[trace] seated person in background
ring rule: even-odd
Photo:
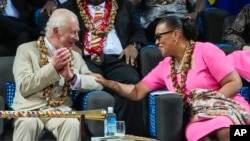
[[[138,54],[138,50],[141,45],[148,44],[143,30],[136,21],[134,13],[135,10],[133,5],[127,0],[71,0],[73,1],[68,1],[61,5],[61,6],[69,9],[77,15],[80,22],[80,28],[81,30],[79,35],[80,39],[78,45],[83,50],[83,57],[88,67],[92,72],[99,73],[108,78],[120,82],[130,84],[130,83],[135,84],[140,80],[140,75],[137,70],[136,65],[137,67],[136,61]],[[124,120],[126,125],[126,133],[140,136],[144,136],[145,131],[142,114],[142,101],[135,102],[121,97],[108,89],[108,91],[115,97],[115,102],[114,111],[117,115],[117,120]],[[100,17],[99,19],[95,15],[96,11]],[[94,21],[96,21],[100,24],[95,24]]]
[[[1,42],[3,42],[11,45],[11,47],[16,48],[21,44],[32,40],[38,37],[39,33],[39,32],[36,28],[25,20],[27,18],[25,17],[24,17],[14,4],[12,0],[0,0],[1,7],[0,12],[0,32]]]
[[[35,40],[39,37],[40,33],[40,31],[37,26],[35,22],[35,12],[38,8],[42,8],[47,11],[51,11],[55,4],[54,1],[48,0],[35,0],[37,1],[29,0],[0,0],[1,7],[0,12],[0,34],[1,38],[4,38],[3,42],[9,43],[15,48],[19,46],[20,44],[34,40]]]
[[[68,0],[41,0],[45,2],[47,2],[42,6],[44,7],[40,7],[36,9],[35,8],[34,20],[36,23],[38,27],[40,32],[42,33],[40,34],[44,34],[43,31],[44,33],[44,28],[46,25],[48,18],[52,13],[56,8],[57,10],[58,5],[59,5],[67,1]],[[27,8],[26,5],[23,5],[23,9]],[[31,3],[33,2],[32,0]],[[28,0],[24,0],[26,1]]]
[[[70,11],[65,9],[57,9],[51,15],[46,27],[46,37],[41,36],[38,40],[26,43],[18,47],[13,67],[13,71],[16,84],[16,91],[12,108],[17,111],[22,110],[26,111],[33,110],[48,110],[71,111],[72,101],[71,96],[71,90],[90,90],[95,89],[99,90],[103,87],[95,81],[95,77],[84,74],[90,71],[79,53],[72,50],[75,42],[79,40],[78,34],[79,30],[79,24],[76,15]],[[37,140],[39,135],[44,128],[52,132],[58,141],[80,141],[80,121],[76,118],[17,118],[14,123],[14,128],[13,141],[32,141]]]
[[[142,0],[140,5],[141,13],[141,24],[145,29],[148,40],[150,42],[154,43],[155,41],[154,36],[155,28],[157,24],[158,21],[162,18],[167,16],[174,15],[182,17],[187,16],[193,18],[191,19],[195,19],[198,17],[199,13],[203,12],[206,6],[206,4],[205,0]]]
[[[188,18],[182,18],[174,16],[169,16],[159,21],[155,31],[156,43],[165,59],[162,61],[137,84],[126,84],[111,80],[108,80],[98,74],[91,73],[97,77],[97,82],[101,83],[104,87],[110,88],[118,92],[122,96],[132,100],[141,100],[152,91],[167,88],[168,90],[177,92],[182,95],[184,103],[184,109],[187,113],[191,108],[192,112],[190,116],[190,120],[185,129],[186,137],[188,141],[210,141],[214,140],[219,141],[229,141],[230,135],[229,126],[233,124],[250,124],[249,121],[250,108],[249,104],[238,92],[242,85],[241,79],[232,62],[230,62],[224,52],[215,45],[211,43],[205,43],[196,41],[198,32],[198,25],[195,20]],[[218,106],[210,106],[208,105],[221,104]],[[233,116],[237,115],[238,119]],[[244,119],[248,116],[248,120]],[[227,114],[233,112],[233,114]]]
[[[61,4],[67,1],[68,0],[47,0],[46,4],[42,7],[40,13],[45,12],[50,16],[52,13],[57,7],[57,5]]]
[[[250,47],[250,4],[248,4],[243,7],[243,8],[236,17],[236,18],[232,24],[226,29],[223,35],[223,42],[231,44],[235,46],[239,49],[244,49],[242,50],[248,49],[249,51]]]

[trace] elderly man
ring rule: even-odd
[[[70,95],[72,90],[89,90],[95,89],[99,90],[103,87],[95,81],[95,77],[84,74],[90,71],[79,53],[72,50],[73,46],[78,39],[79,25],[76,15],[68,10],[64,9],[57,9],[51,15],[46,27],[46,37],[41,37],[36,41],[26,43],[19,46],[15,57],[13,69],[15,81],[17,86],[14,101],[12,108],[15,110],[48,110],[71,111],[72,101]],[[13,137],[13,141],[30,141],[37,140],[39,135],[44,128],[52,132],[58,141],[76,141],[80,140],[80,123],[78,119],[74,118],[17,118],[14,124],[15,127]]]

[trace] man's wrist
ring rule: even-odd
[[[76,78],[76,74],[75,73],[72,77],[73,78],[71,78],[67,81],[71,82]]]

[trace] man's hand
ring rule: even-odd
[[[64,67],[70,63],[71,59],[71,54],[69,50],[65,48],[60,48],[56,50],[53,55],[52,59],[52,63],[55,69],[59,72]]]
[[[62,77],[63,76],[66,80],[71,80],[73,78],[74,74],[75,73],[71,72],[71,69],[69,64],[70,63],[66,64],[63,68],[59,70],[59,75],[60,73]]]
[[[138,51],[134,45],[128,45],[122,52],[118,59],[120,59],[124,57],[125,54],[126,59],[126,63],[128,64],[132,64],[130,65],[137,67],[137,64],[136,59],[138,55]]]
[[[49,17],[52,13],[57,7],[56,3],[52,0],[48,0],[47,2],[43,7],[41,11],[41,13],[45,11],[49,14],[48,15]]]

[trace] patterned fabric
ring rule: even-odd
[[[232,25],[227,28],[224,34],[223,38],[223,42],[229,43],[234,45],[238,48],[241,49],[242,47],[243,46],[247,44],[249,45],[250,43],[250,23],[250,4],[247,5],[243,7],[243,8],[237,16],[235,20],[232,24]]]
[[[167,16],[174,15],[178,16],[183,17],[183,14],[188,12],[191,9],[188,9],[187,4],[188,3],[189,3],[193,6],[195,4],[194,0],[175,0],[169,4],[168,3],[164,4],[159,4],[154,0],[144,0],[141,7],[141,22],[143,27],[146,28],[149,24],[157,18],[162,18]]]
[[[96,9],[93,21],[94,23],[95,28],[98,30],[99,30],[103,27],[101,27],[103,21],[102,17],[103,18],[101,10],[101,7],[97,7],[94,9]],[[91,40],[91,48],[96,48],[100,47],[101,44],[100,43],[101,39],[100,36],[94,35],[92,35]]]
[[[226,116],[230,118],[234,123],[235,124],[250,124],[250,116],[243,107],[232,100],[233,99],[228,98],[216,91],[212,91],[207,89],[196,89],[191,91],[190,96],[190,104],[192,108],[192,121],[199,121],[207,119],[216,117],[217,116]]]

